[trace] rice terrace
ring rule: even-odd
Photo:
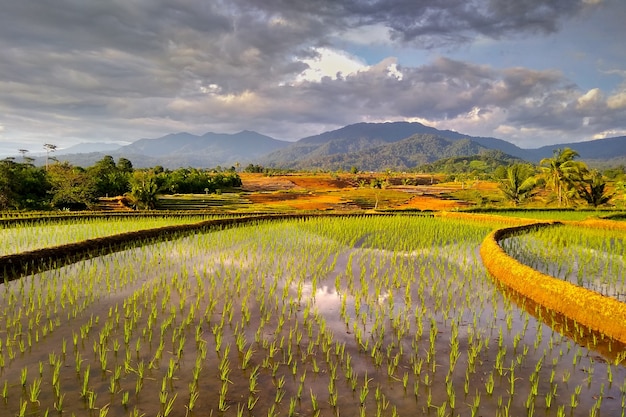
[[[5,278],[0,290],[0,416],[388,416],[624,416],[626,408],[626,257],[624,212],[619,210],[541,208],[470,210],[478,204],[471,197],[497,194],[497,183],[476,181],[467,186],[428,175],[387,178],[387,186],[376,187],[376,175],[298,174],[270,175],[241,173],[242,185],[215,193],[160,196],[151,210],[129,210],[120,199],[100,199],[120,210],[2,212],[0,235],[0,264]]]

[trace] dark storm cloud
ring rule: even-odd
[[[302,68],[291,64],[294,57],[303,56],[309,47],[324,44],[328,35],[365,24],[381,24],[389,28],[397,39],[425,44],[461,42],[480,33],[494,38],[526,31],[554,31],[560,19],[578,12],[583,6],[582,1],[564,0],[492,0],[478,1],[456,0],[305,1],[297,0],[270,0],[261,2],[249,0],[221,1],[210,2],[197,0],[178,1],[156,0],[122,1],[27,0],[1,2],[0,39],[3,52],[2,62],[14,64],[3,69],[3,77],[11,74],[19,78],[34,76],[38,79],[56,65],[64,69],[78,64],[109,86],[113,84],[107,77],[125,80],[128,75],[136,88],[155,90],[151,82],[134,83],[135,77],[163,81],[164,94],[171,95],[171,89],[181,89],[188,78],[200,78],[229,91],[240,91],[299,72]],[[29,55],[30,65],[26,68],[16,65],[11,53]],[[119,54],[104,59],[93,55],[112,50]],[[132,57],[142,57],[145,61],[141,67],[134,65]],[[166,75],[151,67],[165,67]],[[126,69],[127,59],[131,65]]]
[[[388,28],[394,42],[423,47],[463,43],[479,35],[496,39],[528,33],[555,31],[562,20],[581,12],[586,3],[578,0],[369,0],[357,1],[305,0],[217,0],[103,0],[0,0],[0,137],[17,138],[21,131],[36,135],[83,138],[140,135],[181,130],[257,129],[280,135],[280,125],[285,124],[281,137],[297,138],[295,125],[333,126],[376,117],[418,117],[436,120],[454,119],[480,106],[482,115],[506,107],[511,123],[556,126],[584,113],[574,102],[581,94],[557,72],[516,68],[503,70],[442,58],[424,66],[399,68],[402,78],[391,76],[386,61],[361,72],[315,82],[294,82],[307,66],[302,60],[316,56],[318,47],[329,46],[345,32],[363,26],[376,25]],[[595,116],[586,120],[589,125],[599,121],[602,104],[596,104]],[[620,113],[621,106],[617,104],[608,114]],[[541,104],[545,109],[535,109],[531,103]],[[562,121],[554,121],[551,115],[560,115]]]
[[[362,25],[381,24],[391,29],[394,38],[407,42],[413,42],[428,47],[449,43],[465,42],[479,34],[498,39],[510,35],[516,35],[522,32],[537,32],[550,33],[556,31],[561,20],[576,14],[589,5],[579,0],[385,0],[373,1],[355,0],[344,1],[324,0],[313,1],[301,0],[269,0],[263,2],[261,8],[289,16],[300,16],[304,14],[333,27],[352,27]]]

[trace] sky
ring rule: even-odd
[[[41,153],[46,142],[62,148],[85,142],[127,143],[142,138],[154,138],[177,132],[200,134],[208,132],[229,133],[248,130],[291,141],[358,122],[416,121],[436,128],[454,130],[469,135],[498,137],[525,148],[626,135],[626,0],[123,0],[0,0],[0,154],[23,149]]]

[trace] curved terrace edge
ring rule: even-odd
[[[504,252],[499,242],[507,237],[540,227],[553,227],[559,223],[537,223],[533,224],[493,230],[483,241],[480,248],[481,259],[488,272],[498,281],[535,302],[547,308],[564,315],[589,328],[621,342],[626,344],[626,304],[614,299],[535,270],[530,267],[519,262]]]

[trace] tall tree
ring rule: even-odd
[[[578,195],[590,205],[594,207],[608,203],[612,199],[612,194],[606,194],[606,182],[600,172],[596,170],[594,170],[583,176],[582,180],[577,183],[577,189]]]
[[[540,165],[543,172],[547,187],[555,193],[559,207],[565,204],[569,204],[571,197],[576,194],[575,188],[575,184],[582,179],[582,175],[586,172],[586,164],[575,160],[579,155],[577,152],[569,148],[559,149],[554,150],[552,158],[545,158],[540,161]]]
[[[128,196],[134,206],[140,209],[154,209],[156,205],[159,188],[157,176],[153,171],[148,171],[143,170],[139,171],[134,171],[130,180],[131,190],[130,194]]]
[[[12,158],[7,158],[0,161],[0,209],[4,210],[12,207],[15,199],[15,192],[12,185],[16,183],[14,170],[13,167],[15,163]]]
[[[50,153],[56,151],[58,145],[47,143],[43,145],[46,152],[46,170],[48,170],[49,163]]]
[[[95,184],[98,197],[122,195],[130,190],[129,180],[132,169],[132,165],[128,159],[121,158],[116,166],[112,156],[106,155],[101,160],[96,162],[93,166],[88,169],[88,173],[92,177]]]
[[[617,192],[622,194],[623,204],[625,207],[626,205],[626,181],[620,181],[615,184],[616,190]]]
[[[40,209],[48,206],[50,198],[48,191],[50,187],[48,183],[46,173],[42,168],[36,167],[31,163],[21,163],[15,162],[11,157],[0,161],[0,209]]]
[[[133,172],[133,166],[131,161],[126,158],[122,157],[121,156],[118,160],[117,165],[116,164],[117,168],[120,172],[126,173],[130,173],[129,174]]]
[[[535,170],[531,165],[518,163],[506,168],[505,176],[499,180],[499,188],[507,200],[511,201],[516,206],[536,194],[536,189],[538,185],[538,180],[535,176]]]
[[[92,177],[82,168],[73,166],[67,162],[50,165],[47,171],[48,175],[48,179],[51,185],[52,203],[57,208],[80,209],[85,209],[91,206],[96,199],[96,188]]]
[[[22,149],[18,149],[18,151],[22,156],[22,158],[23,162],[27,162],[27,161],[27,157],[26,155],[29,151],[29,150],[21,148]],[[28,158],[29,159],[31,159],[32,158]]]

